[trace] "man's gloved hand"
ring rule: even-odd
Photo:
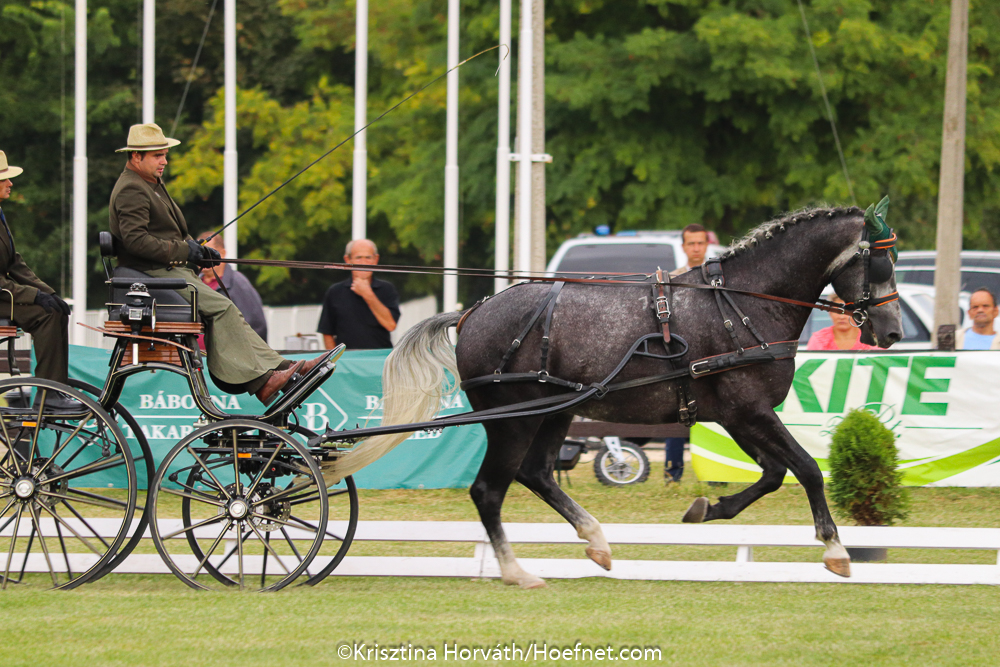
[[[68,316],[72,313],[69,305],[56,294],[48,294],[39,290],[36,294],[34,303],[41,306],[47,311],[57,310]]]
[[[214,248],[206,245],[202,247],[205,254],[205,260],[203,260],[202,265],[206,267],[213,267],[221,265],[221,254]]]
[[[200,265],[205,256],[205,248],[192,239],[186,239],[186,242],[189,248],[188,262]]]
[[[221,257],[219,252],[209,246],[201,245],[191,239],[187,239],[186,242],[189,247],[189,251],[188,262],[205,267],[210,267],[219,266]]]

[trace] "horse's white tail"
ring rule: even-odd
[[[455,352],[447,331],[459,321],[462,313],[442,313],[423,321],[407,331],[386,360],[382,373],[383,413],[381,424],[386,426],[428,421],[439,411],[443,393],[453,393],[458,376]],[[321,465],[326,481],[332,484],[354,473],[383,456],[409,437],[412,432],[369,437],[335,460]],[[446,369],[451,372],[454,381],[447,383]]]

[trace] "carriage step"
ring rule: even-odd
[[[283,394],[269,409],[262,419],[268,420],[277,415],[288,413],[301,405],[334,371],[336,367],[336,362],[345,351],[346,346],[342,344],[326,353],[319,363],[315,365],[309,373],[290,384],[290,388],[286,389]]]

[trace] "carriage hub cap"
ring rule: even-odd
[[[235,519],[242,519],[248,514],[249,506],[245,500],[238,498],[232,501],[228,507],[228,511],[231,517]]]
[[[15,483],[14,490],[17,497],[21,499],[26,499],[32,496],[36,487],[34,481],[28,478],[22,478]]]

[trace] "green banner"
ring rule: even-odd
[[[796,358],[796,372],[786,401],[775,410],[788,430],[827,474],[827,460],[832,431],[849,409],[863,407],[877,415],[896,436],[904,484],[915,486],[1000,486],[1000,399],[1000,352],[985,351],[888,353],[799,352]],[[719,425],[709,423],[696,424],[691,433],[692,464],[700,481],[753,482],[760,478],[760,468]],[[797,481],[789,472],[785,482]]]
[[[471,485],[485,453],[486,437],[482,426],[474,425],[414,434],[390,453],[357,473],[354,478],[359,488],[463,488]],[[335,430],[379,425],[381,417],[381,371],[389,350],[347,351],[340,359],[332,377],[312,394],[296,412],[301,426],[320,433],[330,426]],[[139,424],[149,443],[157,465],[171,447],[193,430],[200,416],[183,376],[171,372],[157,371],[137,374],[128,379],[120,402]],[[101,387],[108,373],[111,352],[95,348],[70,346],[70,377]],[[206,373],[212,399],[221,410],[236,415],[254,415],[263,413],[263,405],[250,395],[231,396],[218,390]],[[455,414],[469,410],[465,394],[445,398],[441,415]],[[126,437],[134,443],[135,435],[121,422]],[[100,486],[117,485],[115,480],[102,480]],[[292,359],[308,358],[313,355],[291,355]]]

